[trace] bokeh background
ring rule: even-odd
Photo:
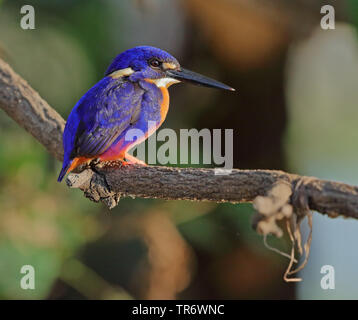
[[[112,58],[122,51],[136,45],[152,45],[170,51],[186,67],[225,82],[239,90],[234,94],[179,84],[171,89],[171,109],[163,126],[177,130],[181,128],[234,128],[234,167],[279,169],[358,185],[358,130],[357,126],[358,114],[358,2],[354,0],[329,1],[309,0],[42,0],[35,1],[0,0],[0,55],[21,75],[65,118],[79,98],[102,77]],[[357,249],[358,221],[340,219],[332,220],[315,213],[311,256],[308,264],[302,273],[303,283],[287,284],[282,279],[288,260],[266,249],[261,238],[251,228],[252,205],[248,204],[239,205],[134,199],[122,199],[117,207],[111,211],[84,198],[81,192],[71,190],[55,181],[61,164],[48,155],[41,145],[0,111],[0,299],[240,299],[303,299],[358,299],[358,254]],[[34,265],[36,273],[36,290],[20,289],[20,267],[27,264]],[[25,4],[33,5],[36,13],[36,30],[23,30],[20,26],[20,7]],[[321,30],[321,5],[332,4],[336,12],[336,30]],[[336,290],[321,290],[321,266],[329,264],[335,268]],[[289,251],[288,239],[269,239],[270,243],[284,251]]]

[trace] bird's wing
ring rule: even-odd
[[[141,105],[141,98],[143,90],[131,83],[123,82],[114,86],[111,79],[106,82],[98,84],[99,88],[93,87],[80,102],[77,108],[77,113],[79,121],[77,128],[72,151],[71,158],[80,157],[85,157],[89,158],[94,157],[103,153],[108,149],[123,131],[127,129],[130,125],[138,121]]]

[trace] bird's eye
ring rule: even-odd
[[[161,66],[162,62],[157,59],[153,58],[155,59],[151,59],[149,62],[150,66],[154,68],[159,68]]]

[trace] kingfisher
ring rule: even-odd
[[[67,120],[63,135],[64,160],[62,168],[58,178],[58,182],[62,181],[65,175],[80,165],[94,160],[103,161],[121,160],[125,164],[146,164],[128,153],[129,149],[145,140],[160,127],[167,115],[169,104],[169,97],[168,88],[173,84],[184,81],[203,86],[234,91],[236,90],[224,84],[194,72],[182,68],[176,58],[161,49],[149,46],[138,46],[123,52],[116,56],[108,68],[103,78],[83,95],[72,110]],[[130,139],[126,139],[126,135],[130,129],[135,129],[141,133]]]

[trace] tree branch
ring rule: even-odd
[[[0,59],[0,108],[4,110],[7,114],[36,139],[57,159],[61,161],[63,160],[62,133],[64,128],[65,122],[61,116],[42,99],[36,91],[29,86],[27,82],[14,72],[9,65]]]
[[[148,166],[129,166],[121,167],[119,163],[107,167],[99,168],[95,172],[89,169],[77,174],[71,174],[67,180],[67,184],[73,188],[79,188],[84,191],[86,196],[95,201],[103,201],[110,207],[114,207],[120,198],[126,196],[148,198],[157,198],[171,200],[183,200],[229,202],[233,203],[250,202],[260,195],[265,195],[277,184],[283,182],[291,184],[293,191],[298,181],[303,181],[304,189],[297,190],[291,198],[296,198],[303,194],[307,199],[309,208],[332,217],[339,215],[358,219],[358,187],[350,186],[346,184],[296,175],[274,170],[242,170],[234,169],[230,175],[215,175],[214,169],[179,168]]]
[[[68,175],[67,183],[70,187],[82,189],[87,197],[94,201],[102,201],[112,209],[123,196],[177,200],[211,201],[236,203],[253,201],[256,197],[265,195],[277,184],[283,182],[290,185],[293,191],[291,198],[294,206],[299,206],[301,201],[305,201],[310,209],[315,210],[333,217],[340,215],[358,219],[358,187],[336,182],[327,181],[273,170],[240,170],[234,169],[230,175],[215,175],[213,169],[180,168],[149,166],[127,166],[123,167],[117,162],[112,162],[103,167],[97,167],[93,170],[87,169],[80,173]],[[63,155],[62,144],[62,134],[65,122],[58,113],[54,110],[19,76],[4,62],[0,58],[0,107],[21,126],[34,136],[55,157],[61,161]],[[300,189],[295,188],[299,183]]]

